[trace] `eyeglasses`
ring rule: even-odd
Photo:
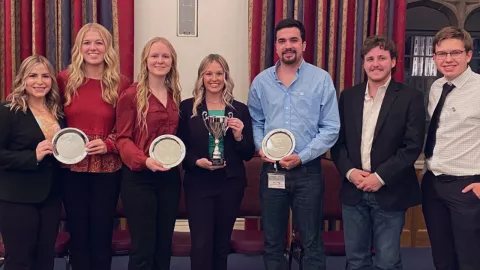
[[[454,59],[457,59],[461,57],[461,55],[466,51],[464,50],[453,50],[455,51],[448,52],[440,51],[435,53],[436,58],[440,59],[438,60],[442,60],[448,57],[446,56],[449,55]]]

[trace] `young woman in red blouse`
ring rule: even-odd
[[[64,202],[71,239],[70,249],[71,255],[71,262],[73,270],[100,270],[111,269],[111,244],[114,215],[119,193],[121,160],[115,145],[116,136],[115,131],[115,107],[120,93],[130,85],[128,79],[120,74],[119,67],[119,57],[112,45],[112,36],[103,26],[94,23],[83,26],[78,33],[72,51],[72,60],[68,68],[60,73],[57,78],[64,101],[64,109],[67,126],[80,129],[88,136],[89,142],[86,146],[88,155],[85,159],[75,165],[71,165],[63,180],[63,192]]]
[[[176,51],[167,39],[156,37],[149,41],[143,49],[141,56],[141,65],[137,83],[126,90],[119,100],[117,108],[117,128],[118,132],[117,145],[122,159],[125,165],[122,169],[121,197],[125,213],[127,218],[132,239],[132,249],[129,262],[129,270],[170,270],[171,243],[179,204],[181,185],[180,176],[178,168],[167,169],[149,156],[149,148],[152,141],[160,135],[176,133],[179,116],[178,107],[181,100]]]

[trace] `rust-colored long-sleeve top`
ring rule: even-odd
[[[167,103],[165,107],[155,96],[150,95],[148,99],[147,126],[147,132],[140,129],[137,120],[137,102],[135,97],[137,90],[136,85],[131,86],[133,87],[128,88],[120,98],[118,102],[117,111],[117,147],[123,162],[133,171],[139,171],[147,169],[145,162],[149,155],[148,151],[153,140],[157,137],[166,134],[175,134],[178,126],[178,105],[174,102],[172,93],[168,93]]]
[[[102,99],[102,95],[101,80],[91,79],[87,79],[77,90],[77,94],[72,96],[71,103],[64,108],[65,118],[68,126],[82,130],[87,136],[89,140],[102,139],[107,147],[107,153],[100,155],[89,155],[79,163],[72,165],[67,165],[71,170],[77,172],[114,172],[121,168],[122,163],[119,156],[115,143],[116,137],[115,125],[116,113],[115,107]],[[68,79],[68,72],[65,70],[58,74],[57,79],[63,101]],[[122,75],[118,91],[120,96],[124,90],[130,86],[130,80]]]
[[[178,126],[179,119],[178,106],[174,101],[172,93],[168,93],[167,103],[165,107],[155,96],[150,95],[148,99],[149,107],[146,118],[147,132],[141,130],[137,120],[136,84],[128,88],[120,98],[117,107],[117,139],[116,144],[123,162],[133,171],[141,171],[147,168],[145,163],[149,155],[149,146],[156,137],[166,134],[175,134]]]

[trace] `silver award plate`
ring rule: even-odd
[[[184,144],[181,139],[173,135],[161,135],[152,141],[149,149],[149,153],[150,157],[154,159],[160,163],[166,168],[172,168],[178,165],[182,162],[184,158],[186,153],[186,149]]]
[[[52,143],[54,147],[53,154],[56,159],[62,163],[72,165],[70,164],[75,164],[81,161],[85,158],[87,154],[85,145],[89,142],[88,138],[85,133],[78,129],[74,128],[64,128],[57,132],[52,140]]]
[[[269,132],[264,138],[262,142],[262,150],[265,156],[271,160],[278,161],[287,156],[293,153],[295,146],[295,138],[293,134],[289,131],[285,129],[276,129]]]

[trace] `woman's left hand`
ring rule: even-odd
[[[96,139],[91,141],[86,144],[86,153],[87,151],[88,155],[101,154],[105,154],[107,151],[107,147],[103,140],[99,139]]]
[[[240,119],[236,118],[229,118],[227,124],[232,130],[234,137],[236,141],[241,141],[243,137],[242,133],[244,126],[243,122]]]

